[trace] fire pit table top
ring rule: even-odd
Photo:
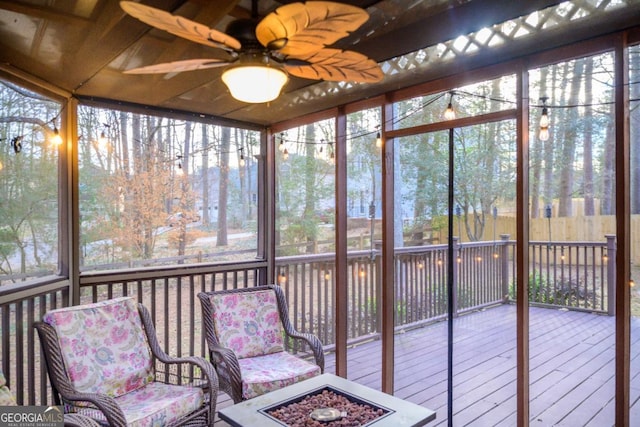
[[[324,389],[328,389],[344,395],[360,403],[365,403],[384,410],[384,415],[364,425],[366,426],[377,427],[416,427],[423,426],[436,418],[436,413],[432,410],[331,374],[323,374],[318,376],[222,409],[218,411],[220,418],[234,427],[282,427],[288,425],[268,415],[269,410],[301,400],[306,396]]]

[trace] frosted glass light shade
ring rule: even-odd
[[[280,69],[272,67],[259,65],[248,65],[230,68],[222,74],[222,79],[230,91],[232,96],[239,101],[250,103],[262,103],[271,101],[277,98],[280,94],[282,88],[288,80],[287,74]]]

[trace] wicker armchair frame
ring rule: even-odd
[[[324,374],[324,353],[321,341],[315,335],[297,332],[289,320],[288,307],[285,296],[280,286],[276,285],[264,285],[247,288],[232,289],[217,291],[201,292],[197,295],[201,302],[203,313],[203,322],[210,359],[217,372],[221,390],[228,394],[236,404],[243,401],[241,372],[237,357],[234,351],[221,345],[216,335],[212,315],[214,310],[210,301],[210,295],[242,293],[271,290],[275,293],[281,322],[286,336],[292,340],[299,340],[305,342],[313,353],[315,364],[319,366]]]
[[[138,309],[154,362],[155,381],[170,384],[185,384],[182,377],[171,372],[171,367],[176,367],[182,365],[189,365],[194,369],[199,369],[201,373],[201,378],[191,385],[203,388],[205,395],[205,402],[200,408],[177,420],[170,426],[213,426],[219,387],[217,375],[211,365],[206,359],[198,357],[171,357],[166,354],[159,344],[150,314],[142,304],[138,304]],[[126,427],[127,423],[123,412],[115,399],[104,394],[84,393],[77,391],[70,382],[64,362],[57,334],[54,328],[41,320],[33,324],[38,333],[56,405],[68,404],[73,406],[75,402],[89,402],[94,410],[97,409],[103,413],[109,426],[116,427]],[[65,414],[65,420],[82,427],[89,427],[91,423],[78,416],[71,414]],[[78,410],[78,414],[82,414],[82,410]]]

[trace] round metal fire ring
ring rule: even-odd
[[[319,408],[321,409],[316,409],[311,412],[310,417],[314,420],[324,422],[328,422],[338,420],[346,416],[346,413],[342,413],[340,410],[333,408]]]

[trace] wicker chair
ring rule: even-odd
[[[324,355],[321,342],[316,336],[297,332],[290,323],[286,301],[281,288],[275,285],[199,293],[203,314],[203,320],[210,359],[218,374],[221,390],[225,392],[237,403],[302,380],[318,375],[324,371]],[[307,344],[313,355],[315,364],[295,356],[285,351],[285,341],[290,344],[295,339]]]
[[[166,355],[159,345],[151,318],[144,306],[135,303],[133,298],[123,297],[92,304],[76,306],[49,311],[34,325],[38,332],[51,384],[56,405],[63,405],[65,414],[82,415],[93,419],[102,425],[122,427],[132,425],[206,425],[213,426],[218,388],[217,375],[209,362],[202,358],[192,357],[173,358]],[[190,384],[182,374],[198,372],[199,376]],[[68,417],[70,421],[82,426],[82,419],[72,415]]]

